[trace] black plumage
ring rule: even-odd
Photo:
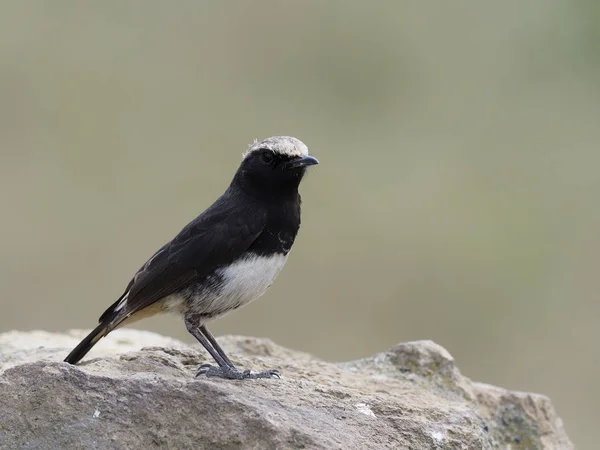
[[[276,376],[276,371],[259,372],[241,371],[234,366],[205,326],[208,321],[246,304],[264,293],[284,265],[300,226],[300,198],[298,187],[308,166],[319,162],[308,154],[308,148],[296,138],[279,136],[256,142],[247,152],[229,187],[220,198],[153,255],[133,277],[122,296],[101,315],[98,326],[65,358],[65,362],[76,363],[104,336],[117,327],[159,312],[175,312],[183,315],[188,331],[197,338],[218,363],[218,367],[203,364],[198,373],[237,379]]]

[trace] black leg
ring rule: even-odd
[[[199,329],[201,333],[205,336],[212,346],[225,362],[231,367],[235,367],[235,365],[230,361],[228,357],[224,351],[220,346],[214,337],[206,327],[204,324]]]
[[[198,325],[198,321],[194,320],[194,316],[186,316],[185,321],[188,332],[194,336],[203,346],[206,349],[219,365],[221,367],[229,367],[229,365],[221,356],[211,345],[208,339],[204,335],[201,331]]]
[[[205,375],[208,377],[219,377],[229,379],[238,379],[236,380],[249,379],[279,377],[279,372],[276,370],[268,370],[261,372],[253,372],[250,370],[241,371],[234,366],[225,353],[205,326],[200,325],[199,316],[187,315],[185,319],[186,326],[188,330],[202,345],[211,355],[220,367],[216,367],[209,364],[202,364],[199,368],[196,376]]]

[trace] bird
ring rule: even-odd
[[[285,265],[301,224],[301,200],[299,186],[309,166],[319,164],[302,141],[292,136],[273,136],[253,143],[243,155],[241,163],[227,189],[214,203],[189,223],[171,240],[154,253],[135,274],[120,297],[100,316],[98,324],[69,354],[64,361],[76,365],[99,340],[117,328],[159,313],[168,312],[180,315],[183,319],[188,332],[205,348],[218,365],[202,364],[195,375],[235,380],[280,377],[279,370],[273,369],[257,372],[248,369],[242,370],[235,366],[206,326],[207,323],[251,302],[265,293]]]

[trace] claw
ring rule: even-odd
[[[203,374],[206,374],[213,366],[210,364],[206,364],[207,363],[200,365],[200,366],[197,371],[196,376],[197,377]]]

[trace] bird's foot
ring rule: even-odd
[[[275,377],[280,378],[280,375],[279,371],[273,369],[260,372],[253,372],[249,369],[242,371],[234,367],[221,367],[208,364],[202,364],[198,370],[196,376],[204,375],[208,377],[218,377],[227,379],[238,380],[248,379],[271,378]]]

